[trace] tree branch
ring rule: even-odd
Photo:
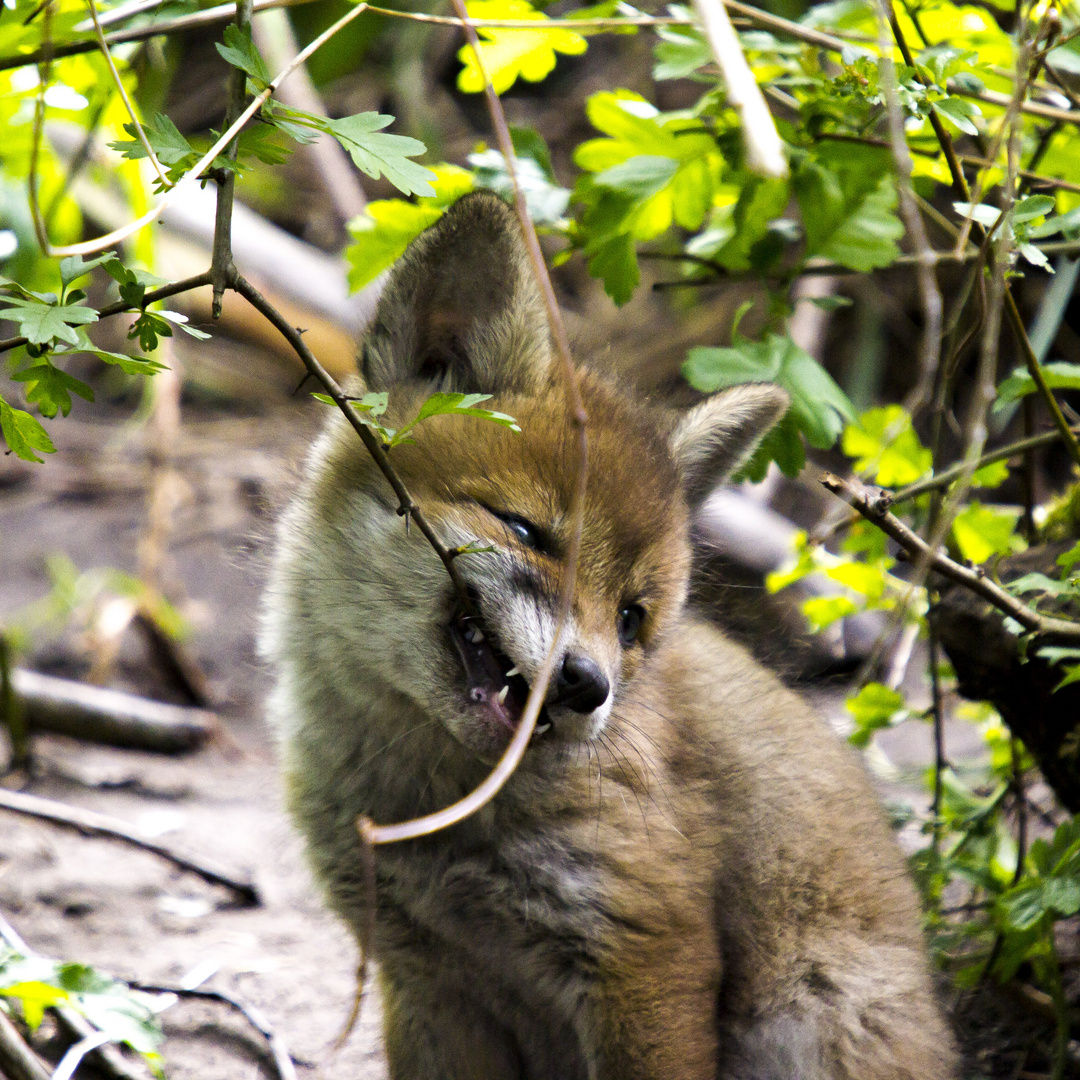
[[[454,553],[444,545],[416,503],[394,468],[377,436],[364,424],[352,403],[332,376],[328,373],[305,343],[299,330],[291,326],[283,316],[234,268],[230,273],[229,285],[272,323],[293,348],[309,373],[332,399],[357,433],[396,495],[399,515],[410,518],[417,526],[440,558],[464,603],[471,605],[466,588],[454,562]]]
[[[886,491],[872,497],[862,487],[829,472],[819,478],[822,485],[845,501],[862,516],[879,528],[910,554],[917,556],[929,567],[944,577],[966,587],[1012,618],[1026,630],[1039,636],[1058,640],[1080,642],[1080,623],[1040,615],[987,577],[981,568],[968,568],[956,562],[939,550],[932,550],[923,539],[889,511],[892,500]]]

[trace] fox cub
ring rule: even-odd
[[[696,503],[747,457],[788,406],[784,392],[766,384],[731,388],[679,417],[644,407],[586,369],[580,371],[590,444],[584,530],[571,622],[535,735],[517,772],[490,805],[450,831],[378,849],[375,934],[390,1075],[397,1080],[943,1080],[954,1075],[953,1041],[934,1000],[915,896],[859,764],[797,696],[685,605],[691,556],[688,523]],[[577,453],[543,309],[512,212],[491,194],[464,197],[412,244],[392,273],[360,355],[364,387],[390,393],[389,423],[409,418],[432,391],[485,392],[520,424],[520,434],[481,419],[437,416],[415,429],[415,443],[393,449],[392,462],[446,544],[483,547],[457,560],[478,614],[467,616],[441,563],[417,529],[406,533],[392,492],[352,430],[336,414],[312,452],[305,487],[284,517],[265,609],[263,647],[277,674],[270,712],[280,737],[290,805],[331,905],[359,933],[368,904],[354,820],[401,821],[446,806],[479,784],[510,739],[554,631]]]

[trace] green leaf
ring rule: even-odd
[[[84,261],[80,255],[70,256],[62,259],[59,264],[59,270],[62,283],[66,287],[90,273],[92,269],[116,257],[114,251],[108,251],[88,261]]]
[[[680,167],[680,162],[670,157],[655,155],[637,155],[597,174],[593,179],[596,184],[622,193],[634,199],[650,199],[671,182]]]
[[[633,237],[627,233],[619,233],[588,244],[585,249],[589,270],[593,276],[601,279],[606,293],[619,305],[625,304],[631,297],[640,280],[640,274]]]
[[[53,365],[47,358],[35,365],[13,374],[13,381],[25,383],[27,400],[37,405],[42,415],[53,419],[59,409],[65,417],[69,414],[72,404],[70,393],[74,393],[90,402],[94,402],[94,392],[88,385]]]
[[[975,471],[971,477],[971,487],[992,489],[1001,485],[1009,477],[1009,468],[1006,461],[998,461],[989,464]]]
[[[99,312],[86,306],[69,304],[65,305],[42,303],[36,300],[28,300],[18,297],[3,297],[0,301],[11,306],[0,310],[0,317],[18,323],[20,334],[33,344],[47,344],[55,339],[76,345],[78,338],[73,326],[87,324],[97,321]]]
[[[467,5],[468,15],[473,18],[489,20],[534,20],[539,24],[537,31],[478,27],[479,49],[483,64],[496,93],[501,94],[510,88],[518,78],[533,82],[540,82],[555,68],[556,52],[571,55],[579,55],[587,50],[587,40],[579,34],[563,28],[542,28],[548,17],[535,9],[527,0],[472,0]],[[485,81],[472,47],[465,44],[456,55],[464,66],[457,79],[458,88],[465,93],[478,93],[484,90]]]
[[[698,347],[690,350],[682,371],[695,388],[711,394],[722,387],[751,382],[772,382],[784,388],[791,398],[790,414],[811,445],[822,450],[834,445],[845,420],[851,421],[855,418],[850,401],[819,363],[787,337],[769,333],[760,343],[738,338],[735,345],[729,348]]]
[[[12,407],[0,396],[0,431],[10,450],[23,460],[42,463],[43,459],[36,456],[35,451],[46,453],[55,453],[55,448],[43,426],[28,412]]]
[[[271,74],[253,42],[249,28],[242,29],[234,24],[228,24],[224,31],[224,44],[215,43],[215,47],[220,56],[229,64],[243,71],[257,83],[260,90],[269,84],[272,78]]]
[[[1080,205],[1065,214],[1050,217],[1043,223],[1029,227],[1027,233],[1028,239],[1039,239],[1059,233],[1072,234],[1080,229]]]
[[[433,171],[409,159],[426,152],[425,144],[413,138],[384,133],[380,130],[394,121],[394,117],[374,112],[366,112],[336,120],[320,118],[320,129],[331,133],[349,153],[357,167],[368,176],[376,180],[383,176],[392,184],[406,194],[433,196],[435,192],[431,183],[435,178]]]
[[[985,204],[972,204],[968,202],[953,202],[953,208],[961,217],[970,219],[988,229],[992,228],[1001,219],[1001,210],[991,205]]]
[[[713,60],[711,50],[701,34],[690,28],[676,28],[656,27],[656,35],[660,39],[654,47],[655,64],[653,70],[653,78],[658,81],[685,78]]]
[[[391,266],[404,252],[409,244],[423,231],[438,220],[444,212],[443,208],[426,203],[415,204],[396,199],[374,201],[365,206],[364,213],[348,222],[348,229],[355,242],[346,249],[346,258],[350,268],[348,276],[349,285],[352,290],[363,288]]]
[[[1013,209],[1013,221],[1017,224],[1026,222],[1052,213],[1056,205],[1055,199],[1047,195],[1032,195],[1017,201]]]
[[[540,161],[518,153],[516,170],[518,184],[524,196],[529,217],[537,224],[554,225],[562,219],[570,200],[571,191],[554,183]],[[501,152],[494,148],[469,154],[467,161],[474,171],[475,187],[492,190],[508,201],[513,201],[514,187]],[[546,147],[543,147],[543,157],[547,158]]]
[[[193,165],[196,154],[195,149],[179,131],[170,118],[164,114],[158,112],[150,120],[143,123],[143,129],[152,148],[159,161],[166,166],[178,165],[190,158]],[[143,144],[137,137],[137,130],[133,124],[125,124],[124,129],[132,138],[128,141],[117,141],[108,145],[119,152],[127,159],[137,160],[147,157]]]
[[[390,440],[390,446],[399,445],[406,440],[406,435],[420,423],[434,416],[443,415],[467,415],[489,420],[520,434],[520,428],[514,418],[506,414],[476,407],[480,402],[488,400],[492,395],[486,394],[438,393],[429,396],[422,405],[416,417],[401,428]]]
[[[963,558],[975,564],[982,564],[996,554],[1005,554],[1012,550],[1016,523],[1020,510],[986,506],[973,499],[953,520],[952,535]]]
[[[806,255],[827,257],[855,271],[864,272],[890,265],[900,254],[897,242],[903,235],[904,228],[896,213],[898,199],[890,152],[877,147],[825,142],[815,148],[815,158],[804,163],[795,173],[794,186],[806,233]]]
[[[0,996],[16,1000],[20,1003],[24,1018],[31,1031],[35,1031],[40,1025],[43,1018],[45,1009],[67,1001],[69,996],[65,990],[39,981],[17,983],[0,988]]]
[[[963,133],[977,136],[979,132],[977,126],[971,121],[973,117],[982,115],[981,110],[970,99],[950,96],[931,103],[932,110],[942,116]]]
[[[866,747],[875,732],[895,725],[908,717],[902,694],[880,683],[872,682],[866,685],[855,695],[847,699],[845,705],[855,722],[855,730],[849,737],[849,742],[858,747]]]
[[[842,447],[845,454],[856,459],[853,467],[856,472],[872,476],[874,483],[886,487],[900,487],[912,483],[926,475],[932,467],[932,453],[923,447],[913,428],[910,415],[899,405],[890,405],[863,413],[854,424],[847,426],[843,432]]]
[[[127,374],[149,376],[166,369],[166,365],[150,357],[126,355],[99,348],[91,342],[85,331],[78,329],[79,342],[63,355],[86,352],[93,354],[105,363],[118,367]]]
[[[1011,375],[999,384],[994,411],[1000,411],[1007,404],[1037,391],[1034,381],[1026,368],[1016,368]],[[1041,371],[1048,386],[1052,389],[1080,389],[1080,365],[1063,362],[1052,362],[1041,366]]]
[[[1023,594],[1029,592],[1039,592],[1056,597],[1061,596],[1073,596],[1080,597],[1080,583],[1052,579],[1039,572],[1031,572],[1007,583],[1005,587],[1011,592],[1018,594]]]
[[[754,176],[743,185],[733,211],[734,236],[715,253],[714,259],[729,270],[739,272],[755,268],[755,249],[765,238],[769,230],[769,223],[784,212],[790,197],[790,187],[787,181]]]
[[[813,597],[803,602],[801,608],[812,633],[818,633],[827,628],[839,619],[855,614],[859,610],[857,604],[849,597],[841,595],[828,597]]]
[[[1020,931],[1030,928],[1040,921],[1047,912],[1041,881],[1036,880],[1023,883],[1002,895],[998,901],[998,910],[1006,928]]]

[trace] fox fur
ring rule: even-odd
[[[673,419],[582,368],[578,376],[588,420],[588,483],[580,566],[564,648],[563,695],[556,680],[519,770],[490,805],[450,830],[378,849],[374,944],[384,1005],[386,1051],[393,1080],[946,1080],[955,1075],[953,1039],[935,1001],[914,891],[860,764],[795,694],[686,606],[692,510],[710,488],[742,463],[788,406],[784,392],[765,384],[735,387]],[[526,693],[552,642],[577,460],[561,371],[553,360],[544,312],[512,213],[492,194],[463,198],[412,244],[391,274],[361,353],[362,391],[389,391],[388,425],[406,421],[433,390],[492,393],[488,406],[516,417],[521,434],[482,419],[446,415],[423,422],[390,459],[445,544],[491,548],[457,559],[480,616],[469,622],[444,568],[417,529],[406,532],[391,490],[348,425],[335,414],[310,455],[305,484],[283,519],[263,619],[263,647],[277,678],[270,709],[280,741],[290,807],[330,904],[359,935],[368,905],[355,822],[359,814],[387,824],[431,812],[462,797],[482,780],[509,740]],[[580,668],[587,693],[564,694]],[[500,672],[516,687],[495,700]]]

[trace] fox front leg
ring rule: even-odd
[[[437,981],[398,980],[384,970],[380,979],[384,1014],[385,1046],[391,1080],[525,1080],[520,1054],[513,1040],[504,1029],[463,994],[461,986]]]

